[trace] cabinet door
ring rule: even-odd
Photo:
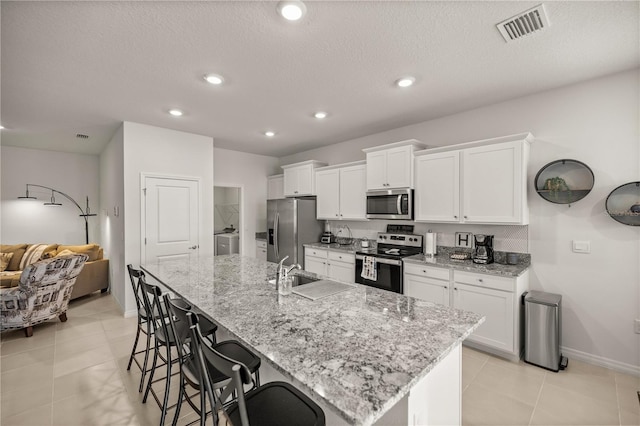
[[[341,262],[334,260],[329,260],[327,274],[331,278],[340,281],[344,282],[351,283],[355,282],[355,266],[353,263]]]
[[[514,353],[514,293],[507,292],[462,284],[455,282],[453,296],[454,300],[453,307],[477,313],[486,317],[485,321],[468,339],[483,344],[505,351]]]
[[[312,165],[306,165],[298,168],[298,186],[296,195],[314,195],[314,170]]]
[[[324,219],[335,220],[339,218],[340,181],[340,170],[336,169],[330,170],[320,171],[316,172],[316,192],[317,200],[316,204],[317,214],[317,219]]]
[[[256,257],[257,259],[266,261],[267,259],[267,249],[265,248],[260,247],[256,247]]]
[[[386,166],[387,174],[387,188],[402,188],[413,187],[412,182],[412,151],[410,146],[404,146],[387,150],[387,162]]]
[[[383,189],[387,189],[387,156],[386,151],[379,151],[375,152],[366,153],[367,169],[367,174],[366,178],[367,182],[367,190]]]
[[[284,196],[296,196],[298,191],[298,172],[297,168],[290,168],[284,170],[284,186],[283,184],[284,190]]]
[[[442,305],[449,306],[449,282],[435,279],[427,278],[409,274],[405,274],[404,279],[404,295],[417,298],[423,300]]]
[[[326,276],[327,274],[327,263],[326,258],[322,258],[306,255],[305,256],[305,263],[304,268],[306,271],[314,273],[319,275]]]
[[[267,199],[279,199],[284,198],[284,175],[280,175],[276,176],[270,176],[268,179],[268,186]]]
[[[460,199],[459,184],[460,168],[459,151],[453,151],[416,157],[415,183],[416,220],[439,222],[460,222],[459,207]]]
[[[339,214],[341,219],[366,219],[366,165],[347,167],[340,169],[340,184],[339,197],[340,210]],[[318,182],[316,182],[316,187],[318,190]]]
[[[522,223],[523,215],[523,198],[527,196],[523,192],[523,179],[527,179],[523,175],[522,152],[522,142],[508,142],[463,150],[462,194],[463,200],[463,221],[470,223]]]

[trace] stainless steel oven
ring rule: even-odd
[[[370,219],[390,219],[413,220],[413,189],[395,189],[375,191],[367,191],[366,217]]]
[[[403,294],[403,258],[412,255],[422,253],[423,236],[409,233],[413,231],[413,225],[394,225],[388,224],[386,233],[379,233],[376,242],[376,247],[356,252],[355,282],[398,293]],[[375,261],[375,273],[372,273],[372,265],[367,265],[367,270],[363,273],[368,256]]]
[[[403,292],[403,262],[399,259],[389,259],[381,258],[376,256],[376,267],[377,279],[373,281],[362,277],[364,255],[356,254],[355,280],[358,283],[402,294]]]

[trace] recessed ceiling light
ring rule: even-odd
[[[326,118],[328,114],[326,112],[322,111],[319,111],[315,113],[314,116],[316,119],[322,119]]]
[[[268,137],[272,137],[275,136],[275,132],[271,131],[266,131],[265,130],[264,135]]]
[[[170,113],[173,117],[174,116],[178,117],[183,115],[183,112],[181,110],[177,109],[172,109],[170,110],[169,111],[169,115]]]
[[[208,74],[204,76],[204,79],[209,83],[215,85],[219,85],[223,83],[225,79],[221,76],[216,74]]]
[[[277,8],[278,13],[284,18],[290,21],[296,21],[300,19],[304,16],[306,12],[306,8],[305,4],[301,1],[295,0],[290,0],[288,1],[282,1],[278,3]]]
[[[399,87],[404,88],[409,87],[413,85],[415,81],[415,78],[410,76],[406,76],[408,77],[403,77],[397,80],[395,84]]]

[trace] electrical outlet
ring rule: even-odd
[[[636,334],[640,334],[640,319],[635,319],[634,324],[634,331]]]

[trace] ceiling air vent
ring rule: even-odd
[[[537,6],[497,24],[497,27],[506,42],[510,42],[539,31],[546,29],[550,24],[543,3]]]
[[[83,139],[88,139],[89,137],[88,135],[84,134],[77,133],[76,136],[76,138]]]

